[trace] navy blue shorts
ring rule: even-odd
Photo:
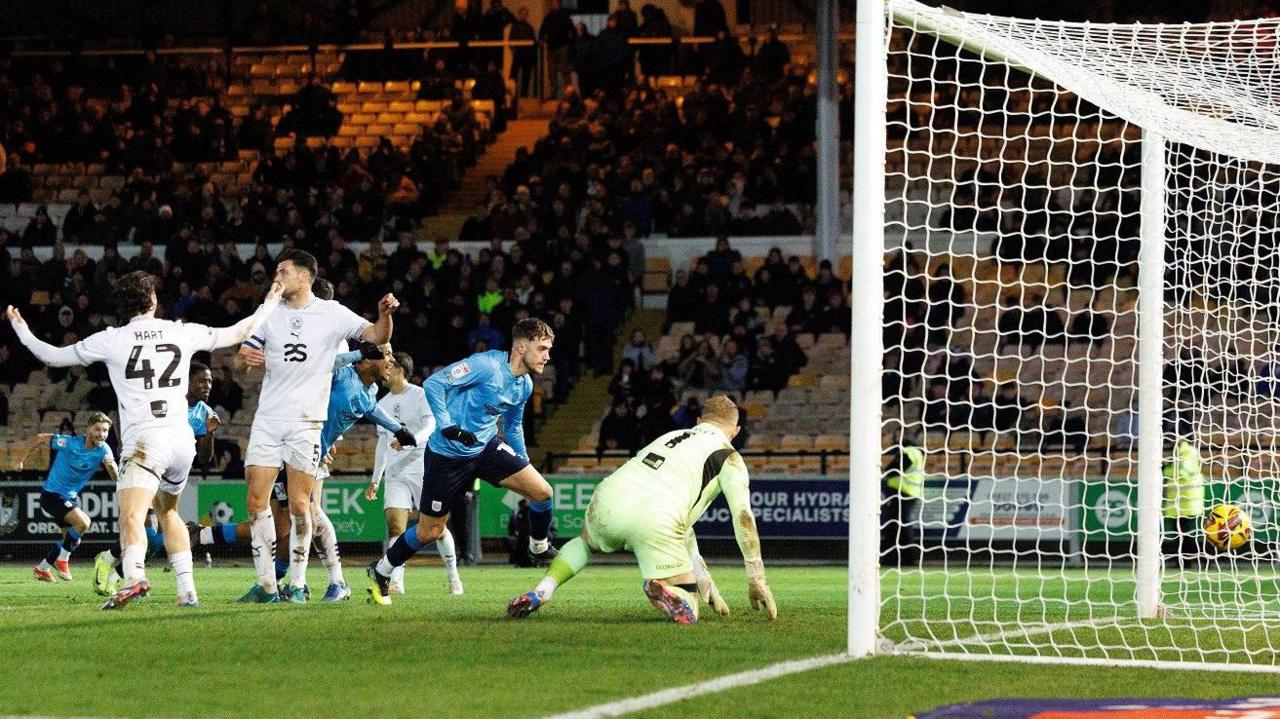
[[[59,523],[60,526],[70,526],[65,520],[66,514],[72,510],[82,507],[78,498],[68,499],[61,495],[55,493],[42,490],[39,501],[39,508],[45,515]]]
[[[458,504],[477,478],[497,487],[501,481],[528,467],[530,463],[521,457],[510,447],[496,437],[488,442],[480,454],[469,458],[458,458],[446,457],[436,453],[428,446],[425,451],[423,488],[419,508],[421,513],[433,517],[442,517],[450,513],[451,509]]]

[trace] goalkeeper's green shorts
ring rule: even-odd
[[[603,481],[594,494],[587,510],[584,525],[584,532],[591,544],[606,554],[626,549],[635,554],[643,579],[665,579],[689,572],[693,569],[685,542],[685,522],[678,509],[647,493],[637,493],[622,476],[622,481]]]

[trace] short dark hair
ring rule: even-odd
[[[155,291],[155,277],[148,272],[139,270],[125,274],[118,279],[112,295],[112,300],[118,321],[125,322],[148,311],[152,308],[152,302]]]
[[[297,267],[309,271],[313,278],[318,277],[318,263],[314,255],[306,251],[294,248],[282,250],[276,259],[277,266],[280,262],[288,261]]]
[[[512,337],[513,343],[522,340],[534,340],[547,339],[554,340],[555,334],[549,325],[541,319],[529,317],[516,322],[512,331]]]
[[[324,278],[318,277],[313,281],[312,290],[313,294],[320,299],[325,300],[332,300],[334,296],[334,286],[330,281]]]
[[[210,367],[200,362],[192,361],[190,365],[188,377],[192,376],[200,372],[207,371],[211,371]]]
[[[397,351],[392,354],[392,358],[396,364],[402,368],[407,378],[413,374],[414,366],[414,362],[409,353],[402,351]]]

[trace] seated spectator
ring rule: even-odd
[[[758,343],[757,350],[750,362],[748,376],[748,387],[752,390],[765,390],[773,392],[776,397],[781,390],[787,386],[790,376],[787,367],[782,364],[773,349],[773,343],[771,339],[765,338]]]
[[[623,349],[622,357],[632,361],[637,371],[646,372],[657,364],[657,354],[651,343],[648,342],[646,334],[642,329],[637,328],[632,331],[631,343]]]
[[[475,348],[480,343],[484,343],[487,349],[500,349],[503,345],[504,334],[492,325],[490,315],[481,312],[476,319],[476,326],[472,329],[467,338],[467,345],[472,353],[480,351]]]
[[[792,308],[786,319],[786,323],[793,334],[808,333],[815,337],[830,330],[831,326],[830,317],[826,309],[819,303],[816,287],[808,286],[802,292],[800,304]]]
[[[626,401],[619,401],[614,403],[610,412],[601,423],[597,448],[598,453],[615,450],[624,450],[629,454],[634,454],[640,447],[640,425]]]
[[[53,385],[47,404],[48,409],[64,410],[75,412],[84,408],[87,402],[87,396],[93,385],[85,374],[83,366],[72,366],[67,369],[66,377],[62,380]]]
[[[696,350],[680,362],[678,369],[680,384],[683,389],[713,389],[719,385],[721,368],[710,341],[703,339],[697,346]]]
[[[697,396],[695,395],[689,397],[672,413],[671,418],[673,429],[688,429],[693,427],[697,422],[701,415],[701,402]]]
[[[740,398],[747,387],[749,362],[747,357],[740,352],[738,343],[733,339],[726,339],[721,350],[718,389],[732,397],[736,396]]]
[[[615,402],[625,402],[633,407],[645,392],[644,383],[636,368],[635,363],[630,358],[624,358],[621,362],[618,370],[610,382],[608,389],[609,394],[614,398]]]

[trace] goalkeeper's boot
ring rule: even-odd
[[[350,599],[351,593],[348,583],[343,582],[338,583],[330,583],[321,601],[324,602],[340,602]]]
[[[33,567],[33,576],[40,581],[52,583],[56,581],[54,575],[50,569],[44,569],[37,565]]]
[[[95,593],[103,596],[107,596],[115,592],[110,586],[114,569],[114,564],[109,551],[103,551],[96,555],[94,563],[94,579],[93,581]]]
[[[507,614],[508,618],[517,619],[525,618],[531,615],[541,606],[543,602],[540,596],[534,591],[530,591],[515,598],[510,601],[507,608]]]
[[[264,603],[268,604],[280,602],[280,596],[278,592],[268,592],[260,584],[255,584],[248,592],[235,601],[238,603]]]
[[[534,567],[544,568],[550,565],[551,561],[557,556],[558,550],[548,541],[547,548],[541,552],[536,552],[530,547],[527,554],[528,558]]]
[[[464,594],[464,588],[460,577],[456,576],[450,576],[448,579],[448,588],[450,595],[459,596]]]
[[[370,564],[367,570],[368,577],[372,580],[368,588],[368,603],[383,605],[389,605],[392,603],[390,597],[390,578],[380,573],[377,569],[377,561]]]
[[[73,581],[69,566],[69,560],[57,559],[54,564],[57,576],[61,579],[68,582]]]
[[[111,596],[101,608],[103,610],[110,610],[122,608],[135,599],[139,599],[148,595],[151,588],[149,581],[144,578],[131,585],[125,586]]]
[[[683,592],[678,593],[658,580],[644,580],[643,586],[644,592],[650,603],[674,623],[685,625],[697,624],[697,614],[696,599],[688,597],[687,593]]]

